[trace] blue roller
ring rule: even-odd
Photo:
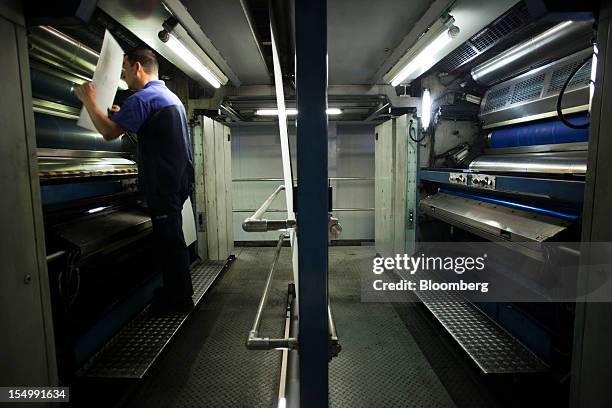
[[[525,146],[554,144],[580,142],[584,142],[588,140],[588,129],[573,129],[566,126],[560,121],[555,119],[493,130],[490,136],[489,145],[493,148],[501,148]],[[573,123],[580,124],[588,122],[591,119],[585,114],[569,116],[568,120]]]
[[[442,188],[438,191],[442,193],[458,196],[474,200],[500,205],[507,207],[526,211],[544,215],[563,219],[573,221],[578,219],[578,215],[572,212],[568,208],[560,211],[537,206],[524,204],[507,200],[476,194],[475,194]]]
[[[109,151],[122,151],[122,144],[120,138],[111,141],[107,141],[99,134],[80,127],[76,124],[76,120],[68,119],[36,112],[34,113],[37,143],[37,147],[44,148]]]
[[[57,77],[36,69],[31,69],[30,73],[32,85],[32,93],[33,97],[51,101],[79,108],[83,105],[78,99],[74,91],[76,85],[70,81]]]

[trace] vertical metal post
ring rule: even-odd
[[[296,60],[296,90],[298,115],[297,119],[298,227],[299,315],[300,407],[328,407],[328,289],[327,204],[328,150],[326,109],[327,105],[327,0],[297,0],[295,12]]]
[[[581,252],[581,267],[578,282],[579,293],[593,284],[588,282],[599,268],[589,265],[596,265],[599,254],[591,251],[587,245],[591,242],[612,242],[612,220],[609,214],[612,203],[612,194],[609,188],[609,177],[612,167],[609,157],[612,149],[609,127],[609,119],[612,114],[612,40],[612,3],[602,2],[598,20],[597,45],[599,50],[595,88],[591,110],[591,122],[589,133],[588,171],[586,177],[585,193],[583,210],[582,237],[585,246]],[[576,304],[570,397],[570,407],[612,407],[612,389],[608,380],[612,375],[612,355],[608,352],[612,339],[612,303],[592,301],[588,293]]]

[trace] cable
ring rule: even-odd
[[[423,135],[420,139],[416,139],[416,130],[413,126],[413,119],[409,120],[409,125],[408,134],[410,139],[417,144],[422,142],[425,138],[427,134],[424,130]],[[414,134],[415,136],[412,135]]]
[[[578,71],[584,67],[586,63],[590,61],[593,57],[588,57],[583,60],[579,65],[575,67],[566,80],[558,96],[557,101],[557,114],[562,123],[571,128],[576,129],[587,129],[590,125],[590,121],[586,123],[580,124],[576,124],[572,123],[567,120],[562,112],[562,99],[567,87],[571,81]]]

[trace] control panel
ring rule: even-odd
[[[468,184],[468,175],[464,173],[449,173],[449,182],[453,184],[469,185]]]
[[[491,175],[478,174],[480,175],[471,175],[471,186],[481,188],[494,190],[496,185],[496,177]]]

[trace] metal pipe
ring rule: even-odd
[[[46,259],[47,263],[52,262],[57,259],[66,254],[66,252],[65,250],[62,250],[55,252],[46,256]]]
[[[29,34],[28,39],[30,47],[29,53],[32,58],[49,65],[69,71],[77,76],[82,76],[88,79],[92,78],[95,71],[100,54],[82,43],[54,28],[47,26],[35,26],[29,28]],[[128,89],[127,85],[122,78],[118,84],[119,89]]]
[[[257,337],[260,327],[262,314],[269,294],[269,290],[275,270],[280,254],[285,236],[285,233],[279,235],[278,241],[276,247],[274,258],[269,270],[266,282],[262,296],[260,300],[254,321],[250,333]]]
[[[391,107],[390,101],[385,103],[382,103],[372,111],[372,113],[363,121],[367,122],[373,120],[379,116],[386,109],[390,109]]]
[[[333,338],[337,339],[337,335],[334,318],[333,317],[330,305],[328,303],[328,318],[329,330],[330,338],[335,339]]]
[[[279,193],[285,189],[284,185],[279,185],[275,191],[269,196],[255,212],[255,213],[249,218],[259,220],[267,210],[273,201]]]
[[[282,247],[285,236],[284,232],[279,237],[274,256],[266,281],[263,293],[258,306],[251,330],[250,331],[246,343],[246,348],[253,350],[288,349],[297,349],[297,338],[281,338],[283,339],[264,337],[259,337],[259,331],[264,308],[265,308],[269,294],[271,284]]]
[[[288,349],[282,350],[281,366],[279,382],[279,390],[278,395],[279,405],[283,404],[283,400],[285,402],[284,406],[286,406],[287,392],[288,389],[287,382],[289,375],[289,359],[290,353],[296,353]],[[284,338],[288,339],[291,337],[291,333],[295,295],[295,287],[293,283],[289,283],[288,288],[287,301],[285,313],[285,321]]]
[[[587,45],[592,32],[592,24],[588,22],[579,22],[567,21],[557,25],[530,39],[513,47],[472,69],[471,74],[473,79],[481,85],[488,86],[528,70],[541,63],[557,59],[569,54],[575,50],[568,50],[568,46],[574,44],[583,48]]]
[[[335,324],[335,321],[328,300],[328,317],[329,339],[329,359],[331,362],[331,359],[339,354],[341,350]]]
[[[281,178],[236,178],[231,181],[236,182],[281,182],[285,180]],[[328,179],[331,181],[373,181],[376,179],[373,177],[329,177]]]
[[[45,56],[57,59],[62,63],[75,68],[90,77],[93,75],[99,57],[99,53],[59,31],[49,26],[30,27],[30,33],[29,40],[32,47]]]
[[[370,212],[375,210],[375,208],[333,208],[331,212]],[[261,220],[266,222],[270,225],[274,225],[275,222],[280,222],[287,223],[288,227],[286,228],[292,228],[295,224],[293,220],[283,221],[265,220]],[[250,209],[234,209],[233,212],[236,213],[251,213],[256,210]],[[286,213],[286,209],[268,209],[267,212],[278,213]],[[253,232],[254,226],[257,222],[251,222],[249,225],[249,232]],[[255,231],[259,233],[259,230]]]
[[[285,185],[280,185],[262,204],[252,215],[244,220],[242,224],[243,230],[247,232],[261,232],[282,230],[295,227],[296,221],[291,219],[289,220],[272,220],[262,219],[262,216],[267,212],[269,207],[279,193],[285,189]]]

